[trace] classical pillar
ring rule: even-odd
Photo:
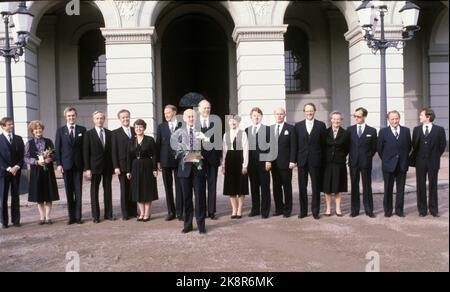
[[[127,109],[131,112],[132,122],[138,118],[144,119],[147,124],[147,133],[153,135],[156,131],[156,122],[155,109],[156,105],[155,94],[154,61],[154,53],[153,46],[155,35],[154,28],[120,28],[116,29],[102,28],[102,33],[106,40],[106,61],[107,83],[107,112],[108,126],[111,130],[117,128],[120,124],[117,118],[117,112],[122,109]]]
[[[29,135],[27,127],[29,121],[39,118],[38,76],[37,67],[37,49],[41,43],[40,39],[33,35],[30,35],[29,40],[24,52],[24,53],[16,64],[13,60],[11,66],[13,97],[13,105],[15,124],[15,130],[16,134],[20,135],[26,139]],[[6,116],[6,83],[4,57],[0,57],[0,97],[0,114],[2,117]],[[3,43],[3,38],[0,42]]]
[[[356,108],[361,107],[365,107],[370,112],[366,123],[379,129],[380,123],[380,66],[381,62],[379,53],[373,54],[362,37],[361,31],[359,27],[355,27],[345,34],[346,39],[349,43],[349,62],[350,84],[350,113],[353,113]],[[394,48],[389,48],[386,53],[386,70],[387,92],[387,107],[388,111],[393,110],[399,111],[401,115],[401,125],[404,125],[405,101],[404,102],[403,63],[403,50],[398,50]],[[397,37],[401,31],[401,27],[392,26],[386,28],[386,37],[389,38]],[[387,125],[386,119],[382,123],[383,127]]]
[[[279,106],[286,107],[284,59],[284,34],[287,28],[287,24],[282,26],[264,27],[263,26],[253,27],[236,27],[233,33],[233,38],[236,43],[237,75],[238,97],[238,113],[243,117],[244,125],[249,123],[249,116],[251,108],[257,106],[261,108],[265,115],[264,123],[271,123],[274,109]]]

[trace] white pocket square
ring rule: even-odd
[[[284,133],[284,135],[289,135],[289,131],[287,129]]]
[[[78,137],[81,137],[82,135],[82,133],[80,133],[79,132]]]
[[[371,134],[367,134],[366,137],[372,137],[372,135]]]

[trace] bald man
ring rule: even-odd
[[[206,150],[203,147],[202,154],[205,158],[205,165],[206,175],[208,194],[207,201],[208,217],[213,220],[217,220],[216,213],[217,182],[218,176],[218,169],[220,165],[221,151],[216,149]],[[202,100],[199,104],[199,111],[200,117],[197,123],[197,127],[201,128],[201,132],[205,134],[216,126],[218,127],[211,118],[211,106],[210,102],[206,100]],[[211,136],[211,142],[205,142],[208,143],[214,143],[214,136]],[[220,124],[220,131],[222,130]]]
[[[205,220],[206,216],[206,172],[204,159],[201,159],[197,162],[186,162],[185,159],[188,154],[201,151],[201,138],[199,138],[199,132],[195,130],[196,114],[194,110],[189,109],[184,112],[183,117],[185,125],[181,128],[177,130],[171,138],[171,147],[176,150],[176,157],[178,161],[178,176],[180,180],[183,196],[185,212],[184,227],[181,233],[190,233],[193,229],[193,221],[194,207],[192,199],[195,193],[195,215],[199,233],[206,234]]]
[[[277,108],[274,112],[275,120],[275,124],[271,126],[272,131],[278,146],[278,152],[276,160],[272,162],[272,170],[271,168],[273,183],[273,194],[275,205],[275,211],[274,216],[279,216],[283,215],[286,218],[290,218],[292,211],[292,171],[296,166],[296,160],[297,144],[294,126],[285,122],[286,112],[284,108]]]

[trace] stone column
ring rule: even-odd
[[[132,122],[138,118],[144,119],[147,123],[147,133],[153,136],[156,131],[156,119],[155,112],[156,102],[155,98],[154,55],[153,45],[155,36],[154,28],[123,28],[113,29],[103,28],[102,32],[106,40],[106,59],[107,81],[107,110],[108,128],[113,129],[118,128],[120,124],[117,118],[117,112],[122,109],[127,109],[131,112]]]
[[[361,106],[366,108],[370,112],[366,123],[379,129],[380,121],[380,66],[381,62],[379,53],[373,54],[362,37],[361,31],[359,27],[355,27],[345,34],[346,40],[349,41],[349,62],[350,84],[350,113],[353,113],[356,108]],[[394,48],[389,48],[386,53],[387,105],[388,111],[393,110],[399,111],[401,115],[401,125],[404,125],[405,102],[404,101],[403,66],[403,50],[398,50]],[[386,38],[399,37],[398,33],[401,32],[401,27],[392,26],[394,27],[386,27]],[[383,127],[387,122],[383,121]]]
[[[284,34],[287,28],[287,25],[280,26],[236,27],[233,33],[233,38],[236,43],[238,102],[238,112],[243,118],[243,125],[249,125],[249,115],[251,108],[257,106],[261,108],[265,115],[264,123],[272,123],[273,110],[279,106],[286,107],[284,59]]]

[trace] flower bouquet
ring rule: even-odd
[[[45,149],[47,150],[42,151],[38,151],[37,155],[39,164],[40,163],[45,163],[45,158],[46,159],[52,156],[53,150],[50,148]],[[46,164],[44,164],[43,169],[45,170],[43,171],[48,171],[48,168]]]

